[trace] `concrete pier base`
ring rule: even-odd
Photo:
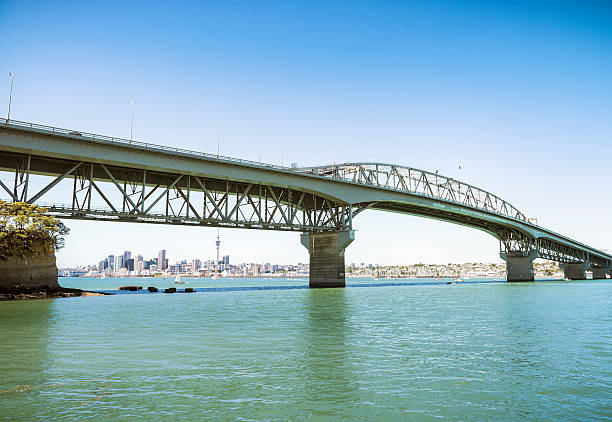
[[[354,230],[345,230],[334,232],[306,233],[301,235],[301,243],[309,250],[310,258],[309,281],[309,287],[314,288],[345,287],[345,265],[344,252],[346,247],[355,239]]]
[[[561,266],[564,271],[565,278],[571,280],[586,280],[586,271],[588,268],[588,263],[571,263],[569,264],[561,264]]]
[[[534,281],[533,261],[535,260],[536,254],[532,252],[528,254],[518,253],[507,253],[503,252],[499,254],[501,258],[506,261],[507,273],[507,282],[530,282]]]
[[[611,269],[605,268],[591,268],[592,273],[593,275],[593,279],[607,279],[606,274],[609,274],[610,270]]]

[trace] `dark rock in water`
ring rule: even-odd
[[[78,289],[62,288],[62,287],[54,289],[48,288],[30,288],[18,286],[17,288],[4,288],[0,287],[0,301],[5,300],[43,299],[52,298],[59,298],[85,296],[98,296],[109,295],[109,293],[83,291]]]
[[[194,292],[194,289],[192,288],[185,288],[185,293],[190,293]]]
[[[149,292],[158,292],[158,288],[151,286],[150,286],[147,288]]]
[[[176,292],[176,288],[172,287],[173,288],[168,288],[164,290],[164,293],[174,293]]]
[[[142,286],[122,286],[117,289],[119,290],[123,290],[134,291],[141,290],[142,288]]]

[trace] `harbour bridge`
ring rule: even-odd
[[[345,285],[344,249],[354,240],[353,220],[364,210],[380,210],[430,218],[475,228],[490,234],[499,240],[501,258],[507,263],[507,281],[534,281],[533,260],[539,258],[560,262],[568,279],[584,279],[588,270],[596,280],[612,274],[612,255],[537,225],[514,206],[496,195],[461,181],[423,170],[385,163],[349,163],[303,168],[292,168],[163,146],[13,120],[0,119],[0,176],[0,193],[10,201],[32,203],[46,207],[49,213],[63,219],[71,219],[196,226],[209,226],[298,232],[310,256],[310,287],[339,287]]]

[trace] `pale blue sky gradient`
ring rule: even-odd
[[[216,135],[208,120],[221,121],[221,154],[279,164],[281,136],[285,163],[304,165],[351,161],[381,161],[438,171],[496,193],[545,226],[596,247],[612,249],[612,171],[612,7],[609,2],[433,1],[289,2],[130,2],[0,1],[0,75],[2,98],[8,98],[8,72],[16,73],[12,111],[12,118],[87,131],[129,138],[129,111],[125,100],[135,101],[135,139],[209,152],[216,151]],[[479,231],[425,219],[369,211],[356,218],[357,240],[347,249],[347,262],[393,263],[499,261],[497,240]],[[167,227],[108,223],[68,222],[73,231],[58,258],[59,265],[96,262],[100,257],[126,249],[152,256],[163,246],[171,259],[213,256],[216,229]],[[222,250],[235,261],[305,262],[308,258],[296,234],[222,229]]]

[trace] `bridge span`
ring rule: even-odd
[[[501,258],[507,262],[507,281],[533,281],[533,259],[542,258],[560,262],[568,279],[584,279],[586,271],[591,271],[594,278],[612,277],[612,255],[537,225],[510,203],[489,192],[458,180],[422,170],[384,163],[349,163],[303,168],[290,168],[53,127],[11,120],[0,119],[0,177],[0,194],[11,201],[32,203],[46,207],[49,213],[64,219],[72,219],[292,231],[301,233],[301,242],[310,252],[310,287],[336,287],[345,285],[344,249],[354,240],[353,219],[366,209],[381,210],[436,219],[485,231],[499,240]]]

